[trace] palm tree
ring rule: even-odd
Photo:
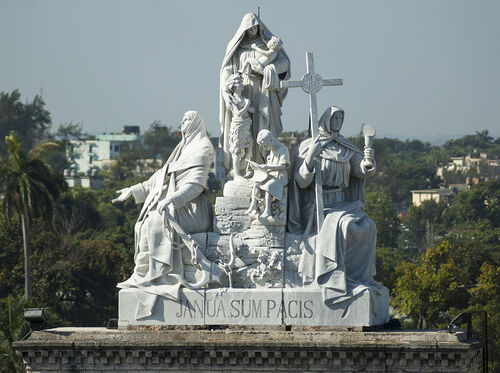
[[[0,159],[0,187],[3,194],[3,203],[4,213],[8,221],[13,218],[19,218],[21,221],[24,251],[25,289],[25,296],[29,299],[32,295],[29,236],[32,219],[37,216],[42,216],[51,220],[53,216],[54,202],[62,189],[63,183],[58,180],[55,173],[42,157],[57,148],[57,144],[49,142],[38,144],[27,153],[23,147],[18,135],[15,131],[11,131],[9,135],[5,137],[8,153],[7,159]]]
[[[29,303],[24,297],[20,298],[15,298],[10,295],[6,298],[7,308],[7,314],[1,315],[2,322],[8,321],[8,323],[0,332],[0,371],[4,372],[25,372],[21,358],[16,354],[12,347],[12,342],[20,340],[30,331],[29,325],[24,317],[24,309]]]

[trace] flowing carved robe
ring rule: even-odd
[[[281,116],[281,106],[288,90],[279,88],[279,80],[290,79],[290,60],[282,48],[275,60],[265,67],[263,75],[253,72],[249,75],[243,74],[243,80],[244,88],[243,95],[250,99],[251,105],[255,108],[255,112],[252,116],[252,133],[254,141],[253,158],[257,163],[263,163],[262,156],[255,141],[258,133],[261,129],[269,129],[277,138],[282,131]],[[265,49],[267,42],[273,35],[256,15],[248,12],[244,17],[236,33],[227,47],[220,73],[220,102],[219,119],[221,126],[221,132],[220,143],[225,153],[225,164],[227,169],[231,169],[230,138],[230,129],[232,114],[231,110],[227,107],[225,97],[226,93],[224,86],[228,78],[239,71],[250,58],[255,58],[260,55],[251,48],[251,44],[255,43],[261,48]],[[246,31],[255,25],[259,25],[259,32],[254,39],[248,40],[246,36]]]
[[[144,182],[131,187],[136,203],[144,203],[135,227],[135,267],[132,276],[126,281],[117,286],[123,288],[132,287],[142,289],[139,301],[143,307],[135,313],[137,318],[149,316],[158,296],[163,296],[179,299],[179,288],[185,282],[182,255],[179,249],[180,239],[157,209],[159,203],[166,198],[172,198],[173,204],[168,205],[170,213],[186,233],[206,232],[212,230],[212,208],[206,192],[209,170],[214,158],[214,151],[205,129],[203,121],[199,113],[194,112],[194,118],[188,126],[182,140],[174,150],[164,166]]]
[[[290,192],[288,230],[293,233],[305,233],[302,245],[302,254],[298,269],[306,284],[321,287],[325,304],[335,307],[346,306],[366,289],[375,290],[379,286],[373,279],[375,271],[376,225],[364,212],[364,179],[376,169],[367,173],[362,168],[363,153],[343,136],[329,131],[330,118],[336,110],[329,109],[330,113],[322,116],[319,124],[323,127],[320,131],[323,148],[320,154],[323,191],[323,198],[325,219],[319,235],[311,232],[316,232],[315,211],[314,170],[309,170],[304,161],[312,139],[307,139],[300,145],[294,164]]]

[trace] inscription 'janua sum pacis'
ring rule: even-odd
[[[206,316],[213,318],[249,318],[262,319],[281,318],[283,316],[291,318],[313,318],[313,300],[290,300],[285,303],[272,299],[239,299],[225,300],[218,298],[204,300],[195,300],[191,301],[184,299],[178,302],[179,306],[178,310],[175,316],[178,318],[198,318]]]

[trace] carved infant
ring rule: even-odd
[[[281,39],[273,35],[266,45],[268,49],[266,50],[259,47],[254,43],[250,47],[260,55],[258,57],[247,62],[241,71],[248,74],[249,66],[252,66],[253,70],[262,73],[264,68],[275,60],[279,53],[281,49],[283,44]]]

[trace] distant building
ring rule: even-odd
[[[429,200],[433,200],[437,202],[437,203],[441,201],[448,202],[453,193],[453,190],[446,188],[442,188],[438,189],[411,190],[412,196],[412,203],[417,207],[421,205],[423,201]]]
[[[80,140],[70,141],[70,145],[67,151],[68,157],[72,163],[72,167],[64,172],[64,176],[66,181],[70,187],[80,186],[95,189],[102,187],[102,178],[98,175],[98,170],[107,167],[112,166],[122,151],[130,148],[135,144],[146,146],[144,135],[140,134],[140,126],[123,126],[121,134],[102,134],[97,136],[92,140]],[[224,153],[222,149],[218,147],[218,138],[214,137],[210,139],[214,146],[215,152],[215,160],[211,167],[210,171],[218,182],[220,187],[224,186],[225,178]],[[150,174],[162,167],[164,161],[160,159],[139,159],[136,168],[133,172],[136,175],[143,175]]]
[[[102,187],[102,177],[99,176],[97,168],[89,171],[84,175],[80,175],[74,170],[65,170],[64,175],[65,180],[69,187],[73,187],[80,186],[84,188],[99,189]]]
[[[445,172],[460,172],[464,174],[470,170],[475,169],[480,173],[480,166],[487,166],[492,168],[499,167],[500,171],[500,161],[496,155],[487,153],[474,151],[462,157],[451,157],[451,159],[448,163],[441,167],[437,168],[437,176],[443,177]]]
[[[121,134],[103,134],[96,136],[96,140],[76,140],[70,141],[70,147],[67,151],[68,157],[72,163],[73,167],[76,172],[85,174],[95,168],[100,168],[111,165],[113,160],[117,159],[120,154],[123,150],[128,149],[135,143],[145,144],[144,136],[140,134],[140,130],[139,126],[124,126]]]

